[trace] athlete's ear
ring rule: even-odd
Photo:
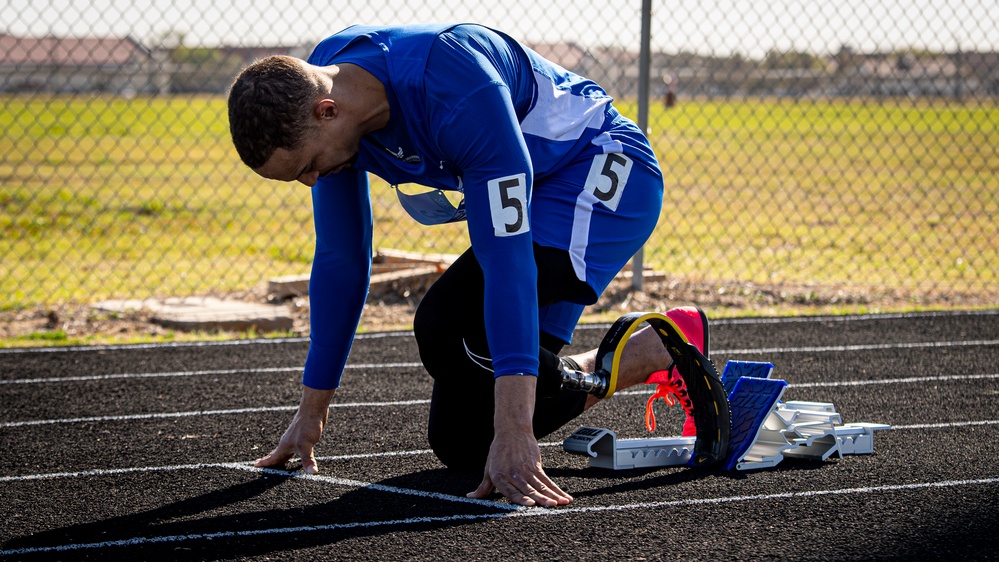
[[[337,117],[339,113],[339,107],[335,100],[328,98],[322,98],[316,102],[314,110],[316,117],[321,120],[326,119],[333,119]]]

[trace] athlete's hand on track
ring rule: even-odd
[[[495,435],[491,446],[482,483],[468,497],[487,498],[494,489],[514,503],[526,506],[538,505],[548,507],[567,504],[572,501],[572,497],[560,489],[545,473],[542,466],[539,446],[532,433],[513,432]]]
[[[540,449],[532,430],[531,421],[533,414],[536,378],[528,376],[504,376],[496,379],[496,399],[495,434],[488,456],[482,482],[468,497],[486,498],[495,490],[516,504],[527,506],[539,505],[549,507],[569,504],[573,498],[562,490],[547,476],[542,467]]]
[[[290,425],[281,438],[277,447],[269,454],[255,461],[254,467],[277,467],[284,468],[289,460],[296,456],[301,459],[303,472],[307,474],[316,474],[320,471],[314,455],[314,446],[320,439],[328,419],[329,405],[336,390],[318,390],[303,386],[303,393],[299,408]]]

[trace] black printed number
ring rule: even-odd
[[[520,181],[515,178],[506,180],[499,181],[499,191],[501,206],[505,209],[514,209],[516,214],[516,219],[514,223],[505,223],[505,231],[508,233],[514,233],[519,232],[523,224],[524,218],[523,202],[515,196],[511,196],[510,189],[520,187]]]
[[[489,202],[495,236],[503,237],[521,234],[530,230],[527,214],[528,210],[528,198],[527,179],[524,173],[489,180],[488,184]]]
[[[615,153],[611,153],[606,155],[600,174],[609,179],[609,188],[605,191],[601,190],[600,186],[596,186],[593,191],[593,195],[599,200],[605,203],[613,199],[617,191],[620,179],[618,173],[618,169],[624,170],[629,162],[626,158],[619,154]]]
[[[612,152],[595,156],[592,162],[584,187],[597,201],[612,211],[616,211],[627,185],[634,162],[624,154]]]

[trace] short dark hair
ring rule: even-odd
[[[315,79],[305,72],[301,62],[286,56],[270,56],[252,63],[239,74],[230,88],[228,103],[228,114],[230,131],[235,147],[244,164],[254,169],[264,165],[278,147],[288,150],[297,148],[308,126],[308,119],[312,106],[310,102],[318,93],[319,87]]]

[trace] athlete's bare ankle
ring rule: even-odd
[[[672,360],[663,346],[660,338],[651,327],[647,326],[631,335],[621,352],[618,378],[614,390],[619,390],[645,383],[653,372],[667,368]],[[606,380],[607,373],[595,373],[597,361],[597,350],[591,350],[587,352],[562,358],[563,366],[563,387],[583,390],[602,398],[608,389],[610,381]]]
[[[646,326],[632,334],[622,352],[620,371],[618,383],[618,390],[645,383],[652,373],[661,370],[666,369],[671,362],[671,358],[663,345],[662,340],[651,326]]]
[[[584,372],[593,372],[596,368],[596,348],[582,353],[565,357],[579,367],[580,370]]]

